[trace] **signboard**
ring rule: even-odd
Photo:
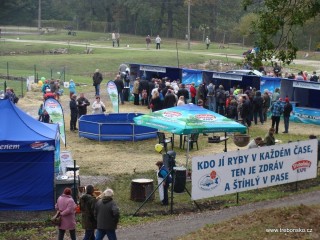
[[[50,118],[53,123],[57,123],[59,126],[61,140],[62,140],[65,145],[66,143],[65,126],[64,119],[64,115],[62,107],[60,103],[56,100],[52,98],[49,98],[45,101],[44,106],[45,110],[47,111],[50,116]]]
[[[118,91],[116,86],[114,82],[115,81],[110,80],[107,84],[107,91],[109,95],[113,108],[113,111],[118,113],[119,111],[119,106]]]
[[[200,199],[229,194],[293,182],[314,178],[317,176],[317,151],[318,143],[316,138],[312,140],[302,141],[285,144],[228,152],[214,155],[200,156],[192,158],[192,200]]]
[[[141,65],[140,67],[140,71],[143,71],[156,72],[166,73],[166,68],[164,67],[148,66],[145,66]]]
[[[229,80],[242,81],[242,75],[230,74],[226,73],[214,72],[212,76],[212,78],[219,79],[225,79]]]
[[[297,81],[293,81],[293,87],[299,88],[312,89],[316,90],[320,90],[320,84],[308,82]]]
[[[294,110],[293,114],[290,116],[290,120],[297,122],[301,122],[303,123],[320,125],[320,113],[319,109],[311,108],[303,108],[295,107]]]
[[[189,85],[193,82],[195,83],[195,86],[199,86],[203,82],[202,77],[202,71],[189,69],[183,69],[182,72],[182,83]]]
[[[73,161],[71,152],[69,151],[61,151],[60,154],[60,167],[62,175],[64,175],[66,172],[66,167],[68,166],[72,166],[74,165],[74,161]]]

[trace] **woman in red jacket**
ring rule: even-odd
[[[196,87],[195,89],[195,84],[196,83],[192,82],[190,88],[191,102],[194,104],[196,104],[195,99],[197,92]]]

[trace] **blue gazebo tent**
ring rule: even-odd
[[[59,132],[58,125],[54,124],[45,124],[36,120],[18,108],[8,100],[0,100],[0,109],[1,113],[0,124],[1,125],[0,132],[0,190],[1,194],[0,201],[0,210],[49,210],[54,208],[54,169],[55,151],[59,144]]]

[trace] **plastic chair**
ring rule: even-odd
[[[197,134],[191,134],[190,138],[189,139],[190,149],[193,149],[193,144],[196,143],[197,149],[198,150],[199,150],[198,145],[198,141],[199,133],[195,133]],[[188,140],[187,136],[184,136],[183,150],[185,147],[185,143],[189,141]]]
[[[171,148],[173,151],[173,138],[171,137],[167,137],[166,138],[165,133],[161,132],[157,132],[158,140],[159,140],[159,144],[163,144],[164,147],[166,152],[167,152],[167,144],[170,143],[171,143]]]

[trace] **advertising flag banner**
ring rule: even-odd
[[[114,82],[115,81],[110,80],[107,84],[107,91],[110,97],[111,102],[113,107],[113,111],[118,113],[119,112],[119,108],[118,93],[117,88]]]
[[[57,123],[59,125],[60,135],[61,139],[66,146],[65,124],[64,121],[64,115],[62,107],[60,103],[56,100],[52,98],[50,98],[46,100],[44,104],[44,108],[48,113],[52,122],[55,123]]]
[[[203,156],[199,156],[192,158],[192,199],[195,200],[223,195],[278,185],[283,184],[300,181],[317,177],[317,153],[318,143],[316,138],[311,140],[255,148],[246,150],[241,150],[212,155]]]

